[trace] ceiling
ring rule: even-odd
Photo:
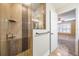
[[[68,5],[68,3],[53,3],[53,7],[54,5],[55,9],[59,9],[64,7]]]
[[[56,10],[57,11],[64,8],[68,7],[72,6],[70,7],[77,5],[76,3],[54,3],[52,4]]]
[[[56,10],[64,7],[70,4],[68,3],[52,3],[52,4],[55,8]],[[39,8],[40,4],[41,3],[32,3],[32,8],[33,10]],[[31,5],[29,4],[24,4],[27,5]]]
[[[40,5],[40,3],[32,3],[32,7],[34,8],[38,8]]]
[[[52,4],[57,12],[58,12],[63,8],[67,7],[68,6],[72,6],[76,3],[52,3]],[[32,10],[34,11],[40,7],[40,3],[32,3]],[[31,4],[27,4],[25,5],[29,5]]]

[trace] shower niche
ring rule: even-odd
[[[27,56],[32,55],[32,23],[31,19],[32,21],[31,16],[31,7],[29,7],[23,4],[17,4],[19,3],[15,4],[0,4],[0,8],[1,6],[2,8],[0,12],[1,12],[0,15],[2,15],[0,18],[1,19],[0,22],[0,55],[3,56],[17,56],[15,55],[22,56]]]

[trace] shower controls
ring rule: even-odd
[[[8,33],[7,36],[8,39],[17,37],[12,33]]]

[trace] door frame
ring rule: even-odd
[[[78,11],[79,13],[78,7],[75,6],[75,7],[70,8],[59,13],[60,14],[70,11],[75,9],[76,17],[76,25],[75,38],[75,55],[78,55],[78,39],[77,35],[78,29],[77,31],[78,25]]]

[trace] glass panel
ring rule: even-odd
[[[33,25],[33,29],[46,29],[46,4],[42,3],[36,4],[38,3],[34,3],[33,5],[32,3],[32,17]]]

